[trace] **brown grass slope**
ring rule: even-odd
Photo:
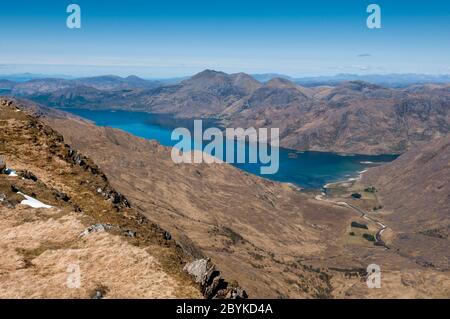
[[[0,98],[0,154],[5,156],[7,167],[17,170],[17,177],[0,174],[0,272],[0,298],[88,298],[96,296],[111,298],[202,298],[199,288],[182,270],[186,257],[173,240],[167,240],[165,232],[129,206],[128,201],[111,187],[105,175],[93,162],[65,144],[61,135],[35,118],[18,109],[9,101]],[[29,207],[21,204],[23,197],[18,190],[54,207],[49,209]],[[79,267],[81,278],[79,289],[66,284],[75,268]],[[84,236],[79,235],[89,227],[96,224],[108,225],[105,231],[94,231]]]
[[[415,256],[420,260],[427,260],[428,265],[446,269],[450,269],[450,244],[449,240],[450,218],[450,135],[422,145],[407,152],[393,162],[379,167],[370,169],[363,177],[363,182],[367,185],[375,185],[378,190],[378,197],[381,202],[391,213],[385,216],[384,220],[398,232],[394,243],[405,249],[409,255]]]

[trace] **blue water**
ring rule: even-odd
[[[235,166],[250,173],[280,182],[289,182],[301,187],[309,189],[318,189],[327,183],[345,180],[357,177],[361,171],[374,165],[394,160],[397,155],[381,155],[377,156],[357,155],[341,155],[334,153],[309,151],[301,152],[280,148],[279,153],[279,169],[277,173],[272,175],[260,175],[260,165],[267,166],[267,164],[232,164]],[[178,142],[171,140],[172,130],[177,127],[185,127],[191,130],[193,126],[193,120],[181,120],[172,118],[171,116],[138,112],[116,111],[96,111],[80,109],[64,109],[79,116],[90,120],[101,126],[106,126],[121,129],[139,137],[156,140],[164,146],[173,146]],[[208,120],[203,122],[203,129],[218,125],[214,121]]]

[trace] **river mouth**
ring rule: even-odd
[[[364,169],[391,161],[398,157],[397,155],[376,155],[340,154],[328,152],[300,151],[279,148],[279,171],[274,174],[260,174],[261,167],[268,164],[259,163],[236,163],[232,165],[249,173],[279,182],[291,183],[299,187],[311,190],[320,189],[326,184],[358,178]],[[102,110],[72,109],[63,109],[63,110],[92,121],[100,126],[106,126],[123,130],[136,136],[155,140],[165,146],[173,146],[178,142],[171,139],[173,128],[181,127],[193,130],[193,119],[179,119],[167,114],[156,114],[150,113],[113,110]],[[211,127],[220,127],[219,121],[207,119],[203,123],[203,129]]]

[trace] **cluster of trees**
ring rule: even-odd
[[[364,238],[369,241],[374,242],[375,242],[375,237],[373,235],[366,233],[364,233],[363,235],[363,239]]]
[[[373,186],[371,186],[364,189],[365,192],[373,193],[376,193],[377,191],[375,187]]]
[[[366,229],[368,229],[368,226],[365,224],[359,223],[355,221],[352,221],[351,223],[351,227]]]

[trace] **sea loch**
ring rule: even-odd
[[[236,167],[253,174],[276,181],[291,183],[297,186],[308,189],[318,189],[329,183],[358,177],[360,172],[371,166],[394,160],[397,155],[380,155],[374,156],[349,154],[351,155],[341,155],[334,153],[306,151],[296,151],[279,148],[279,169],[276,174],[266,175],[260,175],[260,169],[267,164],[259,162],[255,163],[245,162],[231,164]],[[166,115],[124,111],[95,111],[83,109],[64,109],[67,111],[92,121],[101,126],[107,126],[123,130],[139,137],[156,140],[164,146],[173,146],[178,142],[171,139],[172,130],[181,126],[193,131],[194,120],[182,119],[175,119],[170,116]],[[216,122],[209,120],[203,120],[204,129],[217,126]],[[246,146],[241,143],[235,143],[237,148]]]

